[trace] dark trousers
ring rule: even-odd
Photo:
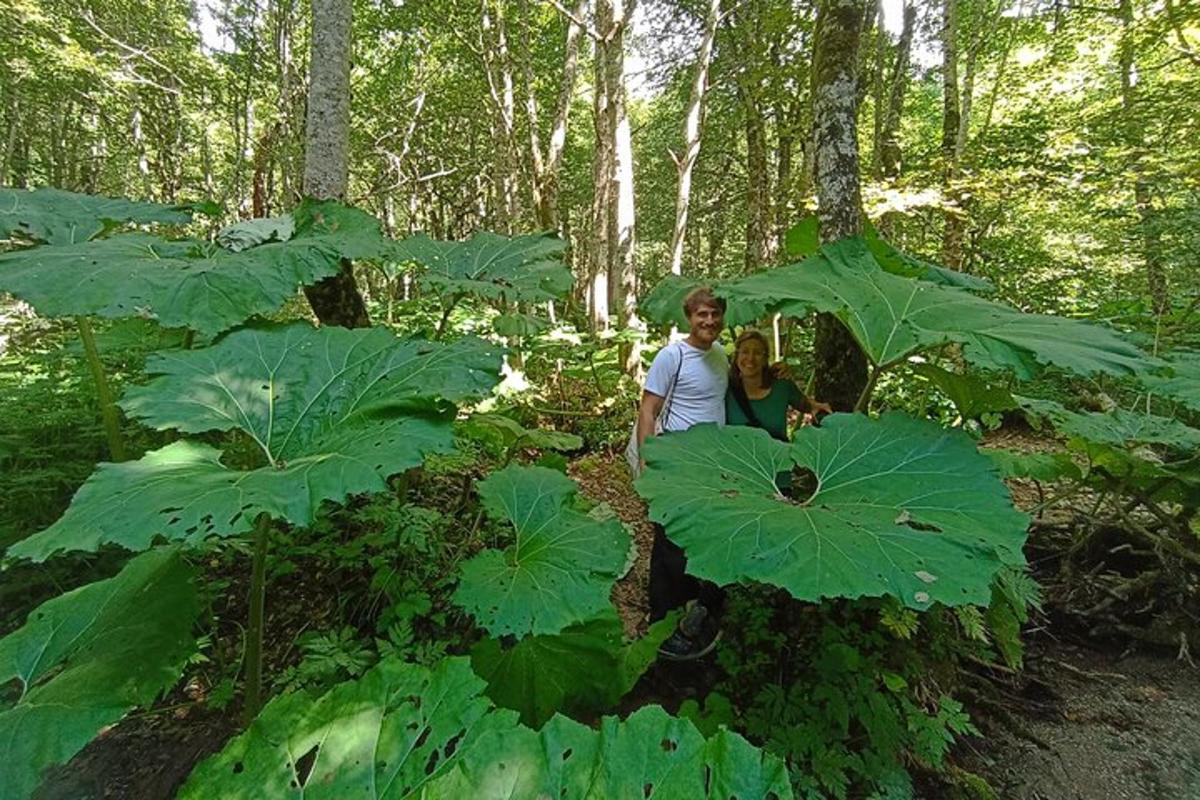
[[[665,617],[667,613],[693,599],[698,599],[712,617],[719,616],[724,605],[725,591],[715,584],[698,579],[686,573],[686,557],[682,549],[667,538],[661,526],[655,524],[649,572],[649,595],[650,621],[655,622]]]

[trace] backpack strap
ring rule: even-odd
[[[731,392],[739,408],[748,421],[749,425],[760,429],[765,427],[755,413],[747,395],[743,387],[739,384],[731,382],[730,387]]]
[[[678,360],[677,367],[671,382],[668,388],[667,395],[664,402],[664,407],[658,419],[659,425],[664,428],[670,414],[673,398],[682,366],[685,354],[682,346],[677,346]]]

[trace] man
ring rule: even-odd
[[[715,345],[724,325],[725,301],[715,297],[707,287],[700,287],[688,294],[682,306],[691,330],[685,340],[667,345],[655,357],[646,378],[638,416],[637,444],[640,452],[646,438],[656,434],[656,422],[664,432],[682,431],[701,423],[724,424],[729,365],[723,349]],[[661,619],[672,609],[684,604],[685,610],[677,629],[658,650],[661,656],[673,660],[689,660],[701,657],[712,650],[720,636],[715,620],[723,605],[724,593],[718,586],[686,575],[686,558],[681,548],[667,539],[661,526],[654,525],[655,536],[651,555],[649,593],[651,622]]]

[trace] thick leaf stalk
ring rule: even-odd
[[[245,652],[246,674],[245,697],[243,712],[244,724],[249,725],[259,712],[262,704],[263,640],[264,636],[266,567],[271,521],[268,515],[260,514],[255,524],[249,604],[249,614]]]
[[[86,316],[77,316],[76,322],[96,391],[111,461],[116,462],[124,462],[127,457],[117,409],[98,351],[90,322]]]

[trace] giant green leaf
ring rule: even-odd
[[[0,255],[0,289],[20,297],[46,316],[93,315],[114,318],[140,316],[155,319],[166,327],[188,327],[205,334],[216,334],[252,316],[275,311],[302,287],[337,273],[342,258],[363,258],[382,254],[389,245],[373,216],[333,202],[306,201],[292,213],[296,229],[290,239],[232,252],[209,243],[192,240],[171,241],[143,233],[130,233],[96,241],[62,246],[44,246]]]
[[[994,290],[993,285],[985,279],[965,273],[936,265],[900,250],[880,237],[873,226],[868,226],[864,234],[864,241],[881,268],[890,273],[906,277],[915,278],[941,285],[986,292]]]
[[[681,330],[689,330],[689,323],[683,311],[683,302],[690,292],[702,286],[707,286],[720,296],[725,281],[706,281],[696,278],[668,275],[639,301],[639,314],[658,325],[675,325]],[[760,304],[746,304],[732,298],[728,298],[725,319],[726,325],[738,327],[753,323],[761,314]]]
[[[537,732],[518,724],[512,712],[493,709],[482,695],[484,683],[472,673],[466,658],[446,659],[432,670],[388,659],[357,681],[339,685],[317,699],[298,693],[273,699],[247,731],[197,767],[179,794],[181,800],[260,798],[399,800],[416,797],[429,800],[521,800],[545,797],[561,800],[605,800],[643,798],[786,800],[791,797],[786,766],[778,759],[757,750],[738,735],[722,731],[706,741],[689,722],[671,717],[658,706],[643,708],[624,721],[605,717],[598,732],[563,717],[556,717]]]
[[[1027,452],[998,448],[988,448],[980,451],[991,460],[1002,478],[1024,478],[1049,482],[1065,479],[1076,480],[1082,478],[1082,473],[1069,454],[1064,452]]]
[[[317,328],[301,323],[283,327],[241,329],[202,350],[165,352],[148,361],[147,370],[159,376],[146,385],[130,390],[121,404],[131,416],[156,427],[192,432],[239,430],[257,445],[262,467],[246,470],[207,444],[181,440],[132,462],[101,465],[79,490],[65,514],[54,525],[9,549],[12,555],[42,560],[58,550],[93,550],[106,542],[137,550],[149,546],[157,536],[196,543],[210,536],[229,536],[247,532],[260,512],[297,525],[309,525],[321,502],[385,488],[388,476],[420,464],[427,453],[448,451],[452,446],[451,419],[428,404],[437,397],[453,401],[486,394],[497,381],[500,359],[496,350],[482,341],[466,339],[450,344],[400,339],[385,329]]]
[[[990,291],[995,288],[985,279],[936,265],[902,251],[880,237],[874,226],[868,223],[865,227],[863,240],[881,268],[888,272],[907,277],[916,278],[938,284],[980,291]],[[807,215],[785,233],[785,257],[794,260],[803,260],[820,252],[819,220],[816,215]]]
[[[657,800],[788,800],[793,796],[786,766],[781,760],[760,750],[735,733],[722,729],[707,741],[689,721],[671,716],[658,706],[646,706],[622,720],[605,716],[598,732],[563,717],[555,717],[537,733],[522,726],[506,732],[493,731],[483,735],[462,756],[453,772],[437,782],[427,796],[432,799],[513,800],[528,798],[562,798],[566,800],[600,800],[653,798]]]
[[[494,636],[556,633],[571,625],[588,620],[608,607],[610,590],[624,568],[631,539],[618,520],[598,521],[568,506],[577,488],[572,480],[553,469],[513,465],[494,473],[479,484],[479,494],[488,515],[511,524],[515,534],[514,542],[504,550],[487,549],[464,564],[454,599]]]
[[[1006,388],[991,384],[974,374],[968,373],[954,373],[930,363],[919,363],[911,367],[914,372],[932,383],[947,396],[963,419],[974,419],[985,413],[1004,411],[1016,408],[1017,402]]]
[[[1171,354],[1164,372],[1142,376],[1142,383],[1153,392],[1180,403],[1194,411],[1200,412],[1200,352],[1181,351]]]
[[[300,691],[273,699],[244,733],[234,739],[218,754],[201,763],[179,793],[181,800],[221,798],[273,798],[394,798],[429,797],[426,785],[451,769],[479,735],[489,729],[508,730],[516,725],[515,713],[493,711],[466,659],[447,659],[432,670],[388,659],[356,681],[340,684],[316,699]]]
[[[488,684],[487,695],[499,706],[519,711],[523,723],[536,728],[549,720],[556,712],[576,716],[602,711],[616,704],[636,683],[657,657],[657,649],[674,630],[678,619],[674,615],[653,625],[646,636],[631,642],[624,641],[622,622],[611,607],[598,617],[567,628],[558,634],[529,636],[506,649],[497,639],[485,638],[472,649],[471,658],[474,669]]]
[[[859,415],[832,415],[819,427],[802,428],[791,445],[772,440],[764,431],[747,427],[697,426],[686,432],[651,438],[646,446],[647,467],[636,489],[649,501],[651,518],[664,525],[668,536],[686,551],[690,574],[721,584],[755,580],[781,587],[800,600],[815,601],[825,597],[893,596],[912,608],[923,609],[934,603],[987,605],[991,578],[1003,564],[1021,564],[1027,518],[1013,508],[1006,488],[966,434],[893,412],[875,420]],[[775,477],[797,465],[813,472],[818,486],[813,496],[796,501],[780,494]]]
[[[149,704],[178,679],[184,663],[195,647],[191,629],[200,609],[197,594],[191,582],[193,573],[176,548],[163,548],[134,557],[115,577],[89,584],[45,602],[31,613],[25,625],[0,641],[0,686],[15,680],[20,688],[14,704],[6,707],[0,700],[0,798],[26,798],[37,788],[43,768],[66,762],[101,730],[119,720],[133,707]]]
[[[819,253],[800,263],[751,275],[722,287],[721,293],[732,301],[740,301],[764,311],[777,311],[790,316],[805,316],[814,311],[832,312],[841,319],[875,365],[893,365],[918,352],[952,342],[963,343],[965,359],[981,367],[1012,370],[1022,377],[1031,377],[1041,365],[1052,365],[1083,374],[1102,372],[1120,375],[1136,374],[1144,370],[1150,358],[1108,329],[1080,321],[1021,312],[1009,306],[983,299],[963,290],[889,273],[881,268],[862,239],[851,238],[823,247]]]
[[[33,191],[0,187],[0,234],[20,237],[53,245],[66,245],[85,242],[114,225],[125,222],[183,224],[192,220],[189,208],[75,193],[53,188],[40,188]]]
[[[1142,444],[1160,445],[1186,453],[1200,449],[1200,431],[1172,418],[1117,408],[1110,412],[1073,412],[1056,402],[1022,397],[1018,400],[1029,415],[1050,421],[1056,429],[1065,434],[1101,444],[1131,447]]]
[[[570,270],[562,263],[561,256],[567,243],[552,234],[534,234],[511,237],[481,231],[462,242],[436,241],[421,233],[395,244],[391,256],[398,262],[413,262],[426,268],[419,281],[435,292],[452,297],[470,295],[491,299],[503,297],[509,301],[543,301],[559,299],[570,290],[573,280]]]
[[[527,429],[515,420],[497,413],[475,413],[459,426],[460,431],[471,439],[490,445],[502,455],[517,446],[564,451],[576,450],[583,446],[582,438],[574,434],[543,428]]]

